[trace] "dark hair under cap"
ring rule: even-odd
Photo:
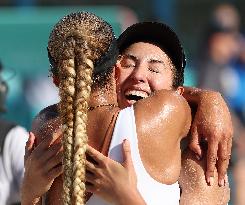
[[[95,62],[95,68],[94,75],[101,74],[101,73],[105,73],[108,69],[113,67],[116,63],[119,53],[117,44],[117,40],[115,39],[113,39],[108,50],[99,60]]]
[[[164,50],[174,64],[176,68],[176,75],[178,76],[180,75],[178,82],[175,82],[177,86],[183,85],[184,80],[183,75],[186,62],[184,51],[181,44],[179,39],[174,31],[170,27],[163,23],[157,22],[140,22],[142,23],[137,23],[129,27],[119,36],[118,41],[119,53],[121,53],[132,44],[138,42],[146,42],[151,43],[158,46]]]

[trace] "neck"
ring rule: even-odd
[[[116,93],[115,82],[114,84],[110,83],[108,83],[105,87],[101,88],[93,88],[90,96],[89,107],[99,107],[105,105],[118,105],[117,101],[117,97]]]

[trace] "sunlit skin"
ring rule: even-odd
[[[176,89],[172,87],[173,75],[173,68],[171,62],[163,50],[156,46],[152,44],[146,43],[134,43],[124,51],[118,61],[116,65],[117,94],[119,106],[124,108],[134,104],[137,100],[148,97],[155,91],[163,89],[170,90],[175,90],[181,95],[183,91],[183,87],[179,87]],[[144,153],[141,153],[141,156],[144,162],[145,168],[149,171],[151,168],[152,158],[156,158],[155,155],[150,157],[149,154],[144,155]],[[150,142],[145,143],[143,139],[147,139],[145,135],[139,143],[140,147],[150,144]],[[175,169],[171,171],[170,176],[175,175],[180,173]],[[166,156],[169,154],[168,160],[171,156],[176,156],[176,154],[170,153],[167,152],[162,155]],[[143,114],[139,119],[146,120],[147,116]],[[162,139],[157,140],[158,144],[163,141],[167,142],[166,137],[164,140]],[[205,176],[201,167],[200,167],[201,176]],[[182,200],[181,204],[185,204],[185,200]],[[145,147],[143,148],[146,150],[152,150]],[[205,180],[200,181],[205,185]],[[151,110],[154,110],[154,106],[151,106]],[[186,201],[190,204],[191,199]],[[159,174],[154,173],[155,177]],[[164,136],[173,136],[167,134]],[[112,195],[111,193],[107,193],[107,195]],[[156,134],[156,136],[160,136],[160,134]],[[139,128],[139,133],[142,133]],[[150,133],[154,134],[150,131],[147,135]],[[146,124],[144,121],[142,124]],[[223,192],[222,188],[220,191]],[[190,194],[190,199],[192,196]],[[160,151],[163,153],[163,150]],[[202,192],[199,193],[203,194]],[[166,178],[165,181],[166,184]]]
[[[172,87],[173,79],[173,70],[172,63],[162,49],[152,44],[140,42],[139,43],[135,43],[128,47],[122,54],[116,66],[117,88],[118,102],[121,108],[127,107],[132,105],[138,101],[139,99],[148,97],[155,91],[163,89],[170,90],[175,89]],[[198,162],[188,150],[183,155],[183,164],[180,181],[179,182],[183,190],[183,194],[181,197],[180,204],[192,204],[199,203],[201,198],[202,204],[217,204],[218,201],[221,204],[226,204],[229,198],[229,190],[228,185],[224,188],[217,186],[217,172],[215,172],[215,186],[210,187],[206,185],[205,176],[203,170],[205,166],[205,160]],[[198,182],[198,187],[195,192],[193,186],[189,186],[188,180]],[[100,189],[109,186],[101,178],[101,182]],[[176,90],[179,94],[183,94],[183,87],[178,87]],[[101,169],[103,174],[106,176],[108,170]],[[169,174],[173,175],[174,171],[172,169]],[[94,191],[95,193],[99,194],[106,193],[102,191],[98,193]],[[112,167],[115,165],[110,161]],[[143,157],[144,153],[141,153],[141,157]],[[116,174],[115,178],[119,178]],[[148,144],[149,142],[143,143]],[[98,177],[99,175],[93,178]]]
[[[156,91],[164,89],[167,90],[175,90],[172,85],[173,83],[173,65],[171,61],[164,51],[156,45],[148,43],[141,42],[137,42],[129,46],[122,54],[119,58],[119,60],[116,65],[116,73],[117,93],[118,103],[121,109],[132,105],[140,99],[146,98],[152,95]],[[178,171],[180,167],[176,166],[168,166],[172,167],[165,171],[166,179],[172,179],[168,181],[172,181],[173,176],[179,173]],[[140,146],[145,147],[151,140],[151,138],[148,138]],[[141,152],[141,157],[148,158],[150,154],[149,153]],[[183,91],[183,87],[179,86],[176,90],[181,95]],[[150,163],[145,165],[146,169],[151,167]],[[168,112],[167,107],[162,114]],[[172,125],[168,125],[169,129],[171,130]],[[170,153],[161,153],[166,156]],[[147,117],[141,116],[140,119],[146,118]],[[150,120],[148,124],[150,127]],[[148,109],[154,109],[153,107]],[[165,141],[168,141],[168,137]],[[165,181],[166,184],[168,180]],[[151,158],[151,160],[155,160]]]
[[[170,60],[164,52],[158,47],[152,44],[142,42],[133,44],[123,51],[116,65],[117,94],[118,102],[121,108],[124,108],[133,104],[138,100],[149,96],[152,92],[163,89],[170,90],[174,89],[185,97],[189,103],[194,105],[192,112],[196,109],[195,106],[198,106],[195,116],[192,122],[192,127],[190,132],[191,138],[189,143],[189,147],[199,159],[203,156],[200,144],[201,139],[207,140],[209,150],[207,154],[206,170],[205,174],[207,183],[210,184],[214,175],[214,172],[216,165],[218,170],[219,184],[223,185],[225,181],[225,176],[229,161],[229,156],[231,152],[232,130],[232,125],[229,110],[222,96],[218,92],[201,90],[197,88],[179,87],[177,89],[172,87],[173,73],[174,71]],[[54,75],[53,78],[54,84],[58,86],[59,81]],[[218,161],[214,160],[212,160],[218,158]]]
[[[135,106],[135,115],[137,130],[139,149],[145,168],[152,177],[161,183],[172,184],[178,180],[180,169],[180,155],[179,142],[188,132],[190,124],[190,109],[186,101],[177,93],[173,91],[169,91],[165,90],[157,93],[149,98],[137,102]],[[151,95],[158,84],[163,83],[171,90],[171,85],[172,73],[171,69],[165,69],[163,65],[170,62],[165,56],[164,52],[158,49],[160,58],[152,58],[155,56],[150,56],[150,63],[157,67],[150,67],[149,79],[145,80],[139,80],[138,93],[135,95],[140,96],[145,94],[145,98]],[[99,150],[104,136],[110,121],[114,107],[101,107],[88,113],[88,128],[89,144],[93,147]],[[110,104],[115,104],[117,100],[112,97],[116,97],[116,77],[114,71],[110,79],[111,83],[108,82],[108,86],[99,90],[93,90],[90,97],[89,105],[94,106],[101,105],[101,97],[103,97],[103,103]],[[54,180],[53,184],[47,195],[48,204],[54,201],[58,204],[61,202],[62,184],[62,175]],[[36,118],[33,128],[33,131],[40,143],[41,132],[37,128],[46,123],[47,117],[54,109],[54,105],[48,110],[46,109],[41,116]],[[170,80],[159,75],[159,83],[153,84],[154,75],[157,68],[167,73]],[[125,80],[125,89],[132,89],[126,92],[134,92],[135,89],[134,84],[129,84]],[[36,181],[26,177],[27,184],[31,181]],[[33,196],[26,196],[28,202]],[[40,191],[45,193],[47,186]],[[142,55],[141,61],[146,62]],[[36,199],[38,196],[33,194]],[[155,71],[150,71],[155,68]],[[171,154],[168,150],[171,149]]]
[[[164,51],[157,46],[149,43],[139,42],[133,44],[126,49],[123,53],[116,65],[117,90],[119,107],[124,108],[130,106],[135,103],[139,99],[149,97],[153,92],[158,90],[165,89],[169,90],[173,89],[172,85],[173,79],[173,67],[171,61]],[[178,87],[177,90],[180,95],[184,89],[182,87]]]

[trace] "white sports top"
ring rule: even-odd
[[[119,162],[123,162],[122,149],[122,144],[123,140],[127,138],[130,142],[132,159],[137,176],[137,187],[142,196],[147,204],[148,205],[160,205],[164,204],[171,205],[179,205],[180,194],[180,190],[178,182],[174,183],[176,184],[168,185],[162,184],[153,179],[147,172],[144,167],[140,157],[138,146],[138,142],[135,123],[135,119],[133,106],[121,110],[118,116],[115,126],[111,142],[109,149],[109,157],[114,160]],[[87,205],[106,205],[110,204],[93,194],[86,204]]]
[[[20,126],[16,126],[11,129],[7,134],[5,139],[2,156],[0,154],[0,204],[3,205],[13,204],[20,201],[20,190],[23,177],[24,173],[24,160],[25,148],[25,144],[28,139],[28,133],[24,128]]]

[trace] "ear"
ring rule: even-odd
[[[53,83],[58,87],[59,87],[59,84],[60,82],[57,76],[52,76]]]
[[[183,86],[179,86],[176,90],[176,91],[179,95],[183,95],[184,91],[184,87]]]

